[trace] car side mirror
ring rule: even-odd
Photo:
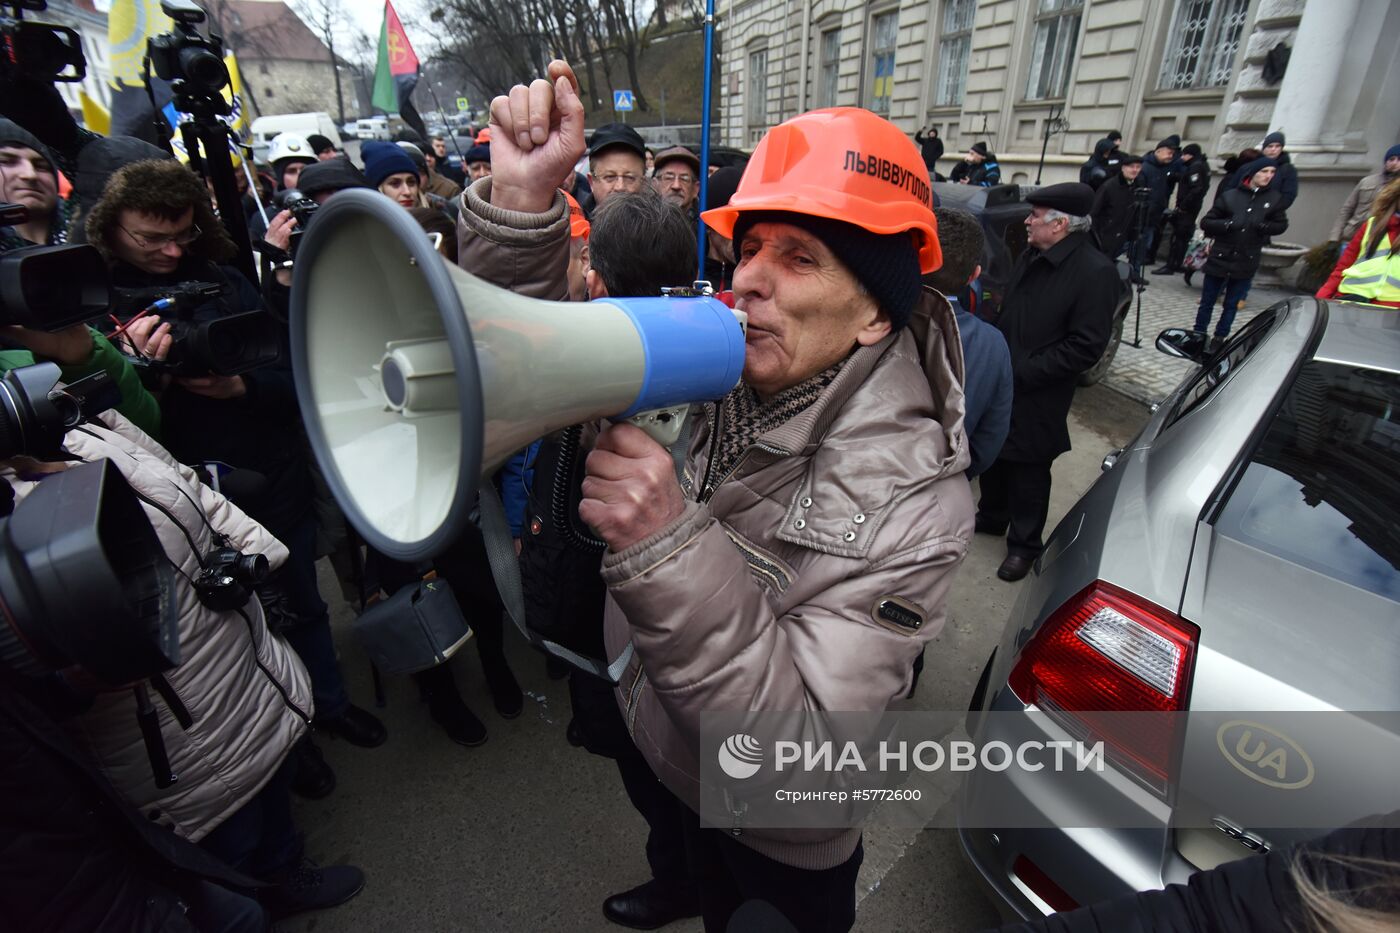
[[[1154,344],[1159,351],[1171,356],[1201,363],[1207,358],[1209,337],[1206,333],[1178,328],[1169,328],[1160,332]]]

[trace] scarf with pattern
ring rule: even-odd
[[[834,379],[845,363],[845,359],[803,382],[785,389],[766,402],[760,400],[757,393],[745,383],[740,383],[718,404],[718,428],[721,434],[713,444],[714,449],[701,500],[706,501],[737,464],[744,453],[760,436],[784,424],[814,403],[823,391]]]

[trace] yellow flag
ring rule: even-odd
[[[104,136],[110,135],[110,114],[98,101],[94,99],[85,91],[80,89],[79,94],[84,124],[87,129]]]
[[[108,34],[111,71],[114,85],[141,86],[142,62],[145,55],[148,38],[171,29],[174,23],[160,8],[160,0],[112,0],[108,18]]]
[[[228,52],[225,56],[225,62],[229,75],[229,84],[221,91],[225,99],[231,106],[231,113],[225,120],[241,139],[245,139],[248,134],[249,125],[247,117],[239,67],[234,52]]]

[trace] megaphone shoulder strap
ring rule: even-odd
[[[512,622],[529,643],[577,668],[614,684],[618,683],[632,656],[633,646],[630,641],[619,657],[609,662],[585,657],[535,633],[527,626],[524,598],[518,560],[500,496],[491,482],[482,482],[479,492],[479,508],[480,524],[490,568],[500,597]]]

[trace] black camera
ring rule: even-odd
[[[205,555],[202,569],[194,578],[193,585],[201,604],[214,611],[224,612],[239,609],[254,595],[255,587],[266,580],[269,570],[268,560],[261,554],[247,555],[232,547],[221,546]],[[223,545],[227,544],[226,539],[221,539]]]
[[[219,283],[185,282],[172,285],[136,289],[116,288],[115,316],[124,322],[140,311],[163,301],[169,303],[160,309],[163,317],[170,323],[173,343],[165,360],[152,360],[142,357],[133,361],[138,368],[176,376],[239,375],[276,362],[281,355],[278,323],[263,311],[244,312],[197,322],[192,319],[196,310],[223,295],[227,288]]]
[[[319,206],[315,201],[296,189],[289,189],[278,196],[278,202],[281,208],[290,212],[298,224],[290,232],[287,252],[294,260],[301,238]]]
[[[54,456],[60,452],[64,435],[84,420],[119,404],[122,398],[120,388],[105,370],[65,385],[60,385],[61,371],[56,364],[47,362],[14,369],[0,377],[0,460],[22,454],[42,458]]]
[[[41,12],[47,8],[46,0],[10,0],[2,5],[12,13],[0,12],[0,80],[28,79],[46,82],[80,82],[86,77],[86,61],[82,52],[79,34],[71,28],[52,24],[22,21],[24,11]]]
[[[87,244],[25,247],[0,255],[0,323],[53,332],[90,320],[103,314],[111,304],[112,296],[108,269],[96,247]],[[23,224],[28,218],[28,211],[19,204],[0,204],[0,225]]]
[[[114,687],[146,678],[179,664],[178,607],[173,567],[133,491],[110,460],[77,465],[45,478],[0,524],[0,666],[26,678],[40,678],[75,665]]]
[[[205,11],[188,0],[163,0],[160,8],[176,22],[173,31],[149,38],[146,50],[152,67],[158,77],[171,82],[183,81],[182,92],[210,98],[215,97],[229,82],[229,74],[223,59],[223,41],[216,36],[206,38],[197,31],[196,26],[205,20]]]

